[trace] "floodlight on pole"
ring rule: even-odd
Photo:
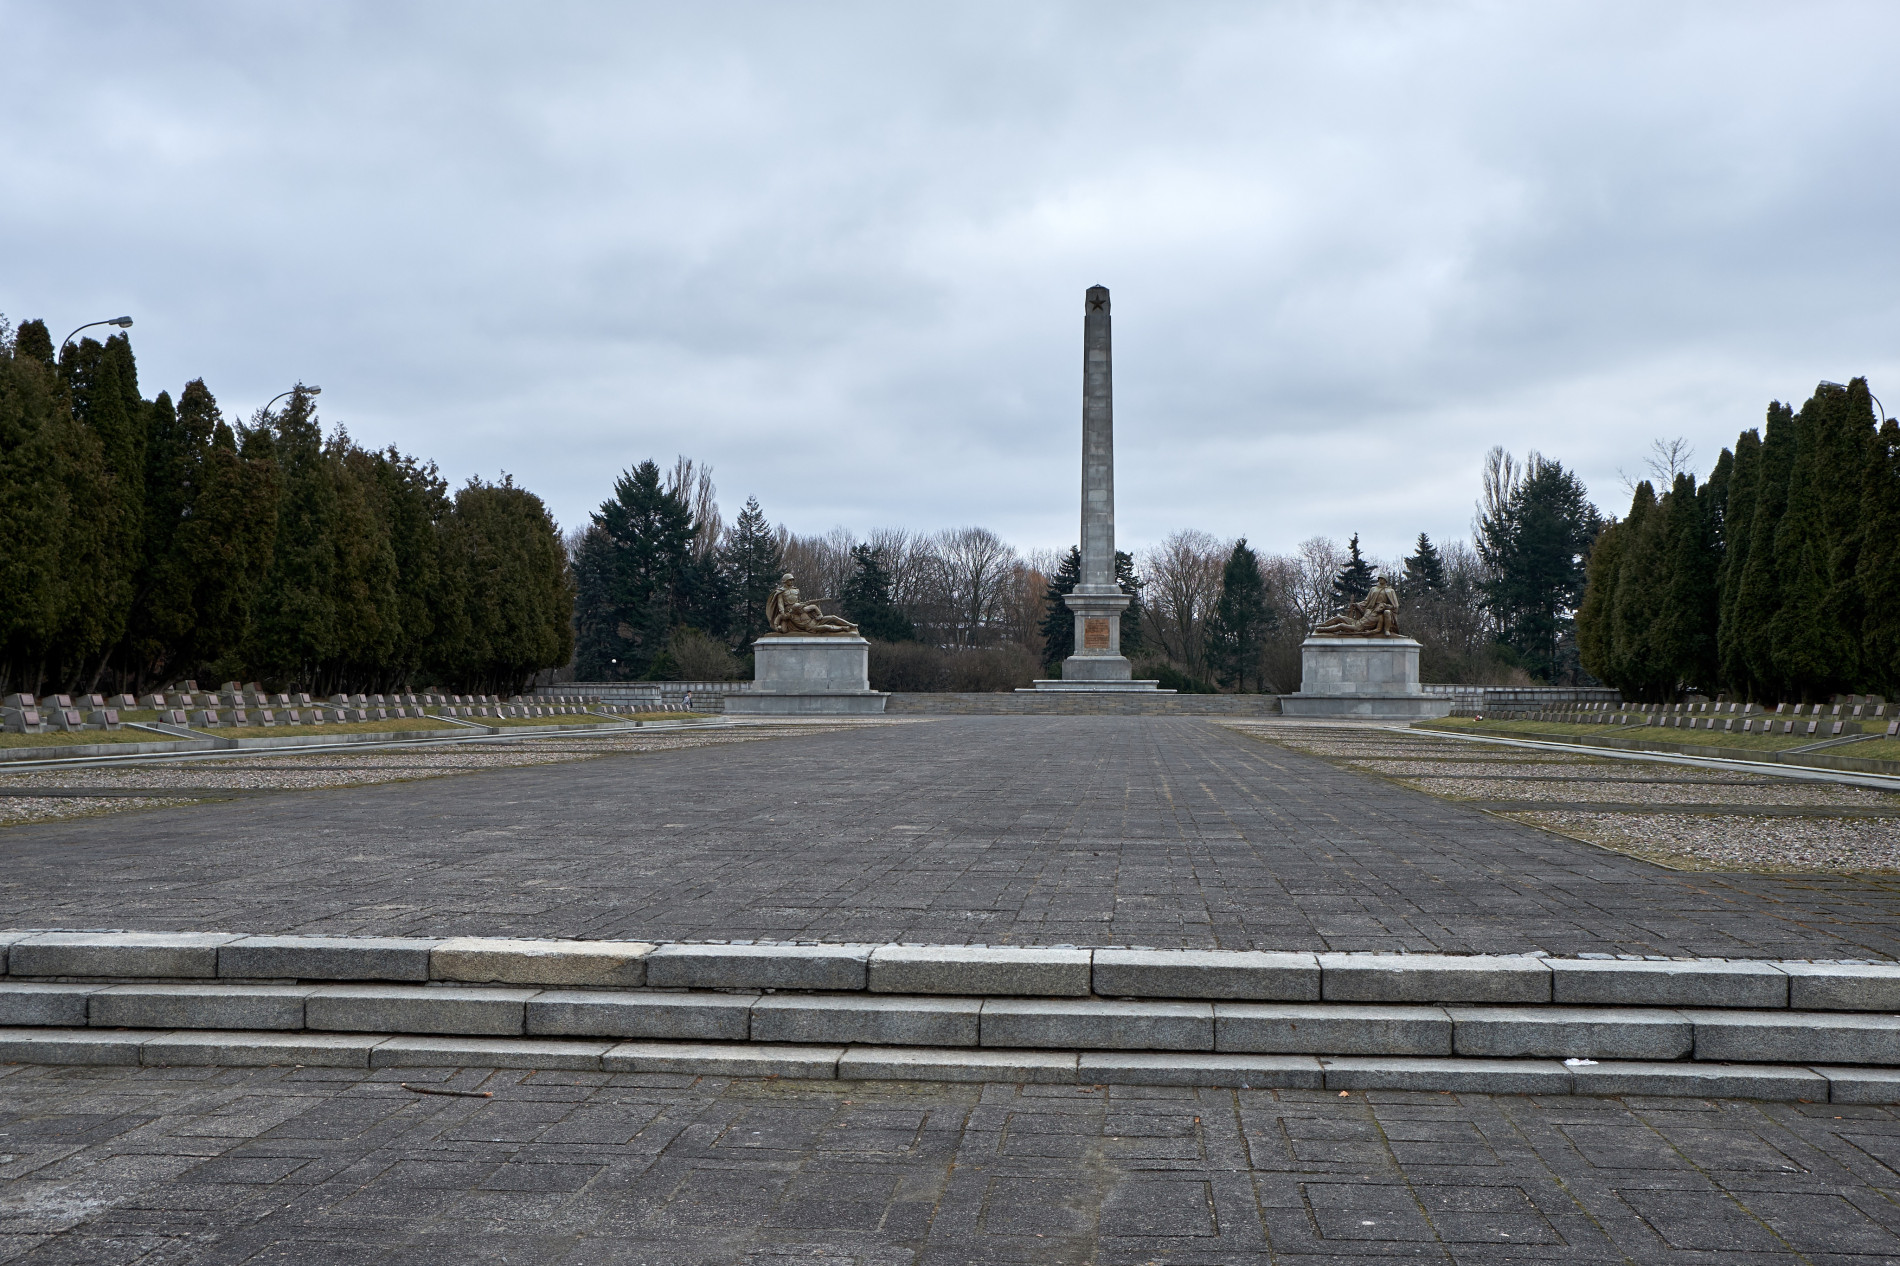
[[[76,329],[62,340],[60,346],[61,350],[79,333],[88,328],[105,325],[115,326],[123,329],[131,327],[134,322],[130,316],[122,316],[88,323]]]

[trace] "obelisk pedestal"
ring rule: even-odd
[[[1074,653],[1064,660],[1061,679],[1036,679],[1033,689],[1039,691],[1156,691],[1157,680],[1132,680],[1132,666],[1120,651],[1120,617],[1132,599],[1117,584],[1114,521],[1114,486],[1112,356],[1109,291],[1098,284],[1085,294],[1084,391],[1081,500],[1080,583],[1063,599],[1074,615]]]

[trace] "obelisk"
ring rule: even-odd
[[[1131,666],[1120,650],[1120,616],[1131,599],[1117,584],[1114,509],[1113,390],[1110,294],[1106,286],[1089,287],[1085,297],[1081,504],[1081,569],[1079,585],[1064,599],[1075,616],[1074,653],[1064,661],[1062,682],[1130,683]]]

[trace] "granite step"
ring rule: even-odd
[[[1602,1061],[1578,1066],[1551,1059],[1321,1056],[904,1047],[874,1045],[545,1039],[398,1034],[327,1034],[200,1030],[147,1032],[70,1028],[0,1028],[0,1063],[112,1066],[293,1066],[371,1069],[434,1068],[502,1068],[734,1077],[1229,1087],[1239,1089],[1297,1088],[1351,1093],[1400,1090],[1462,1094],[1619,1095],[1689,1096],[1847,1104],[1900,1103],[1900,1070],[1823,1065]]]
[[[84,982],[0,979],[0,1027],[112,1030],[194,1030],[531,1038],[847,1044],[927,1048],[1054,1049],[1355,1057],[1596,1059],[1900,1066],[1900,1016],[1873,1013],[1724,1008],[1327,1002],[1273,1003],[1170,999],[963,997],[672,989],[540,989],[517,986],[396,983]]]
[[[1125,947],[662,943],[658,942],[246,935],[234,933],[0,930],[0,979],[55,981],[211,981],[290,984],[340,982],[847,992],[920,996],[1289,1002],[1693,1007],[1900,1013],[1900,964],[1888,962],[1807,962],[1730,959],[1559,958],[1542,955],[1378,954],[1149,949]]]

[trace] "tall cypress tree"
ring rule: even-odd
[[[1751,429],[1739,435],[1734,451],[1724,524],[1724,552],[1718,575],[1717,651],[1719,678],[1726,689],[1747,699],[1760,699],[1761,687],[1749,670],[1739,623],[1742,580],[1753,538],[1753,524],[1759,483],[1761,442],[1757,430]]]
[[[1786,508],[1800,422],[1791,407],[1776,401],[1769,404],[1762,439],[1754,505],[1750,513],[1749,540],[1736,606],[1737,637],[1749,674],[1766,700],[1786,701],[1790,695],[1790,686],[1777,653],[1777,626],[1783,610],[1784,592],[1776,554],[1776,535]]]
[[[1580,661],[1585,670],[1603,682],[1621,688],[1623,683],[1617,661],[1612,614],[1616,608],[1617,586],[1629,527],[1627,521],[1612,523],[1599,533],[1586,566],[1586,589],[1575,618]]]
[[[337,481],[325,455],[322,433],[309,395],[298,388],[280,413],[262,422],[270,427],[282,485],[271,566],[254,607],[245,657],[265,677],[302,683],[323,693],[336,684],[333,670],[341,643],[338,627],[337,586],[338,552],[335,538],[338,526]]]
[[[1620,529],[1618,569],[1610,614],[1609,673],[1601,675],[1633,698],[1659,700],[1673,692],[1675,682],[1656,653],[1654,633],[1662,587],[1662,554],[1667,535],[1667,507],[1658,501],[1648,480],[1637,484],[1628,515]]]
[[[1776,664],[1792,693],[1805,700],[1819,700],[1848,687],[1857,675],[1859,656],[1858,629],[1843,626],[1834,604],[1834,567],[1845,543],[1839,538],[1847,532],[1830,503],[1837,501],[1843,469],[1862,470],[1864,462],[1841,462],[1850,446],[1841,434],[1851,426],[1849,393],[1844,388],[1824,383],[1800,410],[1786,504],[1774,537],[1774,560],[1782,588],[1783,603],[1772,624]]]
[[[1243,537],[1237,541],[1223,569],[1221,588],[1208,627],[1209,656],[1222,683],[1244,693],[1250,682],[1257,691],[1261,684],[1261,654],[1266,638],[1279,621],[1269,601],[1258,558]]]
[[[1719,564],[1713,527],[1715,497],[1706,486],[1699,492],[1692,474],[1680,473],[1668,497],[1660,601],[1653,634],[1657,668],[1679,686],[1711,689],[1717,672],[1715,642],[1718,601],[1717,573]]]
[[[1857,584],[1865,599],[1861,630],[1865,682],[1891,700],[1900,697],[1900,424],[1890,417],[1884,421],[1867,455],[1858,510],[1863,534],[1857,565]]]
[[[51,342],[43,322],[30,320],[20,326],[11,345],[0,340],[0,683],[38,694],[49,655],[53,652],[76,578],[72,570],[72,490],[89,486],[84,472],[71,469],[73,461],[89,462],[94,476],[102,473],[95,440],[90,446],[73,422],[54,369]],[[81,530],[97,528],[82,518]]]

